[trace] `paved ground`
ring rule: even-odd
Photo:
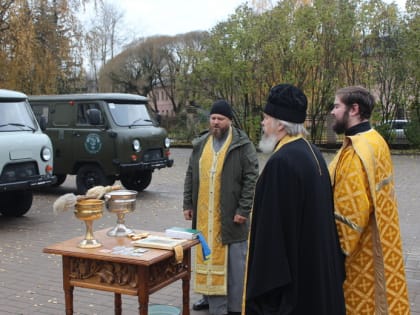
[[[36,193],[33,206],[26,216],[21,218],[7,218],[0,216],[0,314],[22,314],[26,315],[39,314],[64,314],[64,296],[62,288],[61,256],[42,254],[42,249],[47,245],[85,234],[84,224],[76,219],[71,211],[55,216],[52,211],[52,204],[56,198],[67,192],[74,192],[74,177],[69,177],[62,187]],[[172,156],[176,160],[173,168],[156,171],[152,183],[147,190],[138,195],[136,210],[126,217],[127,224],[134,228],[161,231],[170,226],[188,226],[181,213],[183,180],[190,149],[172,149]],[[420,315],[420,197],[419,190],[420,168],[420,156],[393,156],[395,166],[396,186],[400,208],[400,217],[412,315]],[[113,314],[113,297],[111,293],[75,288],[74,295],[74,314],[99,315]],[[153,304],[181,306],[181,282],[179,281],[152,295],[149,301]],[[137,314],[137,298],[123,295],[123,314]],[[115,215],[105,212],[104,217],[94,223],[94,230],[113,226],[116,221]],[[191,315],[208,315],[206,311],[196,312],[192,311]],[[200,297],[191,292],[191,303]],[[330,159],[331,155],[327,154],[325,158]],[[265,158],[261,157],[262,165]]]

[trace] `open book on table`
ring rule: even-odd
[[[187,240],[196,239],[198,236],[199,230],[194,229],[190,228],[178,227],[174,226],[174,227],[167,228],[165,231],[165,235],[168,237],[176,238],[181,239],[189,239]]]
[[[180,245],[181,245],[187,241],[184,239],[176,239],[168,237],[152,235],[149,235],[148,237],[131,242],[133,246],[140,247],[151,248],[162,249],[173,250],[175,246]]]

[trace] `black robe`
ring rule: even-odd
[[[303,139],[299,139],[285,144],[271,156],[258,180],[255,193],[251,224],[246,286],[245,315],[271,314],[334,315],[345,314],[345,304],[342,286],[345,277],[344,268],[344,256],[341,251],[334,218],[332,189],[326,163],[318,149]]]

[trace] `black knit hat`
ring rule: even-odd
[[[298,123],[303,123],[306,117],[307,103],[307,99],[305,95],[301,90],[294,86],[289,84],[281,84],[276,86],[271,89],[263,112],[275,118],[289,122]]]
[[[219,100],[215,102],[214,102],[211,108],[210,115],[215,114],[219,114],[224,116],[230,119],[232,119],[233,116],[231,106],[224,100]]]

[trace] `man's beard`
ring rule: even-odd
[[[261,151],[266,154],[272,153],[273,152],[278,141],[277,137],[274,135],[269,135],[263,134],[258,146]]]
[[[349,110],[346,110],[343,115],[343,116],[340,121],[336,119],[335,122],[332,127],[335,133],[339,134],[343,134],[347,129],[349,117]]]
[[[211,135],[217,139],[219,139],[223,138],[223,137],[229,129],[229,126],[225,128],[217,127],[218,128],[212,127],[211,126],[210,131]]]

